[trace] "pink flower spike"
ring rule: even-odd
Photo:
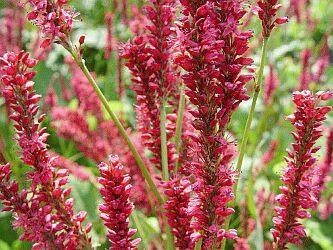
[[[0,190],[3,202],[8,204],[15,216],[14,227],[23,229],[23,233],[19,238],[35,243],[34,248],[39,247],[43,249],[84,249],[91,246],[91,240],[83,227],[83,216],[74,216],[73,204],[73,200],[68,198],[71,189],[63,189],[69,180],[67,171],[62,169],[58,170],[54,167],[52,159],[49,155],[48,148],[46,142],[48,135],[45,128],[39,128],[40,124],[46,115],[37,115],[39,109],[38,102],[42,96],[36,94],[33,88],[33,78],[35,74],[31,69],[37,64],[37,61],[29,58],[29,54],[23,51],[17,54],[12,52],[5,54],[0,60],[0,72],[2,84],[1,94],[4,98],[7,105],[10,109],[10,118],[13,122],[17,133],[17,140],[21,150],[20,155],[23,162],[27,165],[31,167],[31,171],[27,173],[27,178],[30,182],[30,188],[22,192],[22,196],[18,196],[14,191],[18,188],[16,183],[8,183],[12,191],[8,193],[8,187],[1,185]],[[0,168],[0,173],[1,177],[9,181],[9,172],[8,167]],[[14,198],[8,201],[9,194],[13,194]]]
[[[285,185],[280,187],[282,193],[276,196],[276,201],[279,205],[275,207],[276,215],[273,219],[274,224],[274,228],[271,230],[274,238],[274,249],[284,250],[288,243],[296,244],[300,244],[305,236],[304,226],[300,224],[299,219],[308,218],[310,215],[307,210],[315,207],[318,201],[313,193],[315,190],[312,184],[316,159],[313,155],[318,149],[313,146],[322,134],[321,127],[325,119],[327,114],[332,108],[327,106],[318,106],[324,96],[331,96],[330,92],[319,92],[314,96],[310,91],[294,92],[293,99],[296,109],[293,115],[289,117],[290,122],[295,126],[293,150],[290,150],[288,159],[286,158],[287,165],[283,171],[282,180]]]
[[[270,36],[271,32],[275,26],[283,24],[289,21],[287,17],[280,17],[275,19],[275,17],[278,11],[281,7],[281,6],[282,5],[278,4],[278,0],[261,0],[257,2],[257,7],[256,5],[255,11],[258,14],[259,18],[262,22],[263,31],[262,33],[264,38],[268,38]]]
[[[130,183],[130,177],[124,173],[124,168],[119,161],[118,156],[109,156],[109,164],[103,163],[98,164],[101,176],[98,180],[101,185],[103,186],[100,191],[104,201],[105,202],[98,207],[101,212],[101,218],[108,229],[108,233],[107,235],[111,244],[110,249],[118,250],[119,249],[135,249],[140,242],[140,239],[131,239],[136,230],[129,228],[129,217],[133,209],[133,204],[129,202],[129,197],[132,187]]]

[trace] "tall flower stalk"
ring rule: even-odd
[[[260,64],[256,80],[254,86],[254,92],[251,106],[243,134],[240,148],[240,152],[236,167],[239,172],[241,169],[246,149],[247,143],[252,122],[254,115],[256,105],[260,92],[263,79],[263,74],[266,58],[268,41],[270,36],[271,32],[275,26],[287,22],[287,17],[280,17],[275,19],[275,16],[278,10],[282,5],[278,4],[278,0],[265,0],[261,1],[258,1],[256,9],[259,17],[262,22],[263,32],[262,30],[263,42],[261,56]],[[234,189],[237,191],[237,184]]]
[[[230,151],[230,143],[225,136],[226,129],[233,112],[243,100],[248,100],[244,86],[246,82],[252,79],[251,75],[241,75],[241,70],[252,63],[252,59],[242,56],[248,48],[248,39],[252,36],[252,32],[243,32],[239,31],[240,20],[245,13],[241,7],[241,1],[180,1],[183,8],[179,26],[180,54],[176,59],[176,63],[180,65],[186,72],[182,77],[187,88],[185,92],[194,107],[190,112],[194,117],[193,126],[199,133],[194,139],[199,145],[199,158],[198,162],[192,162],[195,180],[193,187],[194,195],[191,200],[189,211],[194,218],[190,225],[194,231],[191,236],[192,240],[196,242],[202,241],[201,247],[205,249],[216,249],[223,238],[236,238],[236,230],[227,230],[221,229],[227,217],[235,211],[226,204],[234,198],[232,187],[235,181],[235,173],[229,164],[233,155]]]
[[[40,123],[42,122],[45,115],[37,115],[39,108],[37,104],[41,97],[34,92],[32,79],[36,73],[30,69],[36,65],[37,61],[29,58],[29,53],[21,52],[17,54],[13,53],[6,53],[0,60],[0,69],[1,79],[3,86],[1,92],[5,100],[11,111],[10,119],[14,122],[14,126],[17,132],[17,140],[21,150],[21,158],[25,164],[29,165],[33,169],[27,174],[27,178],[31,181],[31,187],[19,194],[17,183],[9,181],[10,171],[8,165],[1,167],[0,172],[1,183],[0,186],[1,198],[7,211],[12,211],[16,216],[14,223],[15,228],[23,228],[23,233],[21,239],[33,242],[35,247],[50,249],[62,248],[73,249],[73,248],[82,249],[91,248],[91,240],[87,234],[91,229],[91,223],[84,229],[83,222],[87,213],[82,211],[75,215],[73,208],[73,199],[69,198],[71,188],[63,187],[69,182],[68,171],[63,169],[55,170],[53,159],[49,155],[46,142],[48,135],[45,128],[39,128]]]
[[[321,148],[313,146],[322,135],[322,131],[321,127],[326,118],[327,113],[333,108],[326,106],[319,106],[319,103],[324,100],[327,100],[333,97],[333,92],[319,92],[314,95],[309,91],[293,93],[293,101],[296,107],[296,110],[293,115],[288,116],[288,120],[294,125],[296,131],[292,133],[295,142],[291,144],[292,149],[288,150],[288,157],[285,158],[287,165],[283,171],[282,180],[284,185],[280,187],[281,194],[277,195],[275,200],[279,204],[275,208],[276,215],[273,219],[274,224],[274,228],[271,230],[274,238],[274,249],[283,250],[288,243],[296,244],[300,244],[306,235],[304,227],[299,221],[299,219],[309,218],[311,215],[307,210],[315,207],[318,201],[313,194],[313,190],[312,179],[314,174],[316,159],[313,155]]]
[[[127,134],[125,129],[114,112],[111,108],[106,98],[102,92],[91,74],[85,64],[85,61],[82,57],[82,50],[81,46],[85,39],[80,39],[80,46],[74,46],[69,38],[74,20],[77,15],[69,8],[63,8],[67,4],[67,0],[63,1],[57,0],[52,1],[34,0],[28,0],[33,9],[28,15],[28,19],[34,21],[40,28],[46,38],[42,44],[43,47],[47,47],[53,42],[60,43],[71,55],[86,77],[96,93],[96,94],[115,124],[118,128],[120,133],[129,147],[145,179],[159,203],[162,204],[163,200],[144,163],[133,143]]]
[[[262,35],[263,39],[261,55],[260,64],[256,80],[254,86],[254,91],[251,105],[245,126],[240,146],[238,159],[236,166],[236,171],[242,173],[242,165],[246,150],[251,126],[254,115],[256,104],[261,90],[261,86],[263,81],[263,75],[266,58],[268,42],[271,32],[275,26],[287,22],[287,18],[283,17],[275,18],[277,12],[281,6],[278,2],[278,0],[259,0],[255,9],[262,23]],[[237,179],[234,187],[234,191],[237,196],[238,183]],[[227,219],[225,228],[228,229],[230,221],[230,218]],[[225,247],[226,241],[224,241],[222,245],[222,249],[226,248]]]

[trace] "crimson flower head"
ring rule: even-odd
[[[315,207],[318,201],[313,193],[313,187],[312,182],[316,160],[313,155],[319,150],[319,147],[313,147],[317,140],[322,134],[321,126],[326,117],[327,113],[333,108],[326,106],[319,106],[320,101],[326,100],[333,97],[333,92],[320,92],[313,94],[309,90],[293,93],[293,101],[296,107],[295,113],[287,118],[294,126],[296,131],[292,133],[295,142],[291,144],[292,149],[288,151],[288,156],[286,159],[287,165],[283,172],[282,180],[284,185],[280,187],[281,194],[276,196],[276,202],[280,205],[275,207],[276,216],[273,219],[275,227],[271,230],[274,238],[275,248],[280,250],[285,249],[288,243],[299,244],[303,241],[300,239],[306,236],[304,227],[299,221],[299,219],[309,218],[311,215],[307,210]]]
[[[99,205],[99,209],[102,213],[100,216],[108,230],[108,237],[111,245],[110,249],[120,250],[121,249],[135,249],[141,240],[140,238],[133,240],[131,238],[137,231],[129,228],[129,217],[133,209],[133,204],[129,202],[129,197],[132,187],[130,183],[131,179],[128,175],[124,174],[124,168],[120,162],[118,156],[110,156],[109,160],[109,164],[102,163],[98,166],[100,171],[101,176],[98,180],[101,185],[103,186],[100,191],[104,201],[104,204]]]
[[[32,168],[27,174],[30,187],[19,194],[17,184],[9,180],[10,172],[8,165],[2,166],[0,170],[0,198],[5,206],[6,211],[11,211],[15,214],[14,227],[23,229],[23,233],[20,238],[34,243],[35,249],[84,249],[90,245],[91,240],[87,235],[91,229],[91,223],[84,228],[82,224],[87,214],[83,211],[74,215],[73,204],[73,199],[69,197],[72,188],[65,187],[69,180],[68,171],[64,169],[55,169],[54,161],[49,154],[46,142],[48,135],[45,128],[39,128],[45,115],[38,115],[39,108],[38,103],[41,97],[35,93],[32,80],[35,74],[31,69],[36,65],[37,61],[29,58],[29,54],[23,51],[19,53],[6,53],[0,60],[0,71],[2,86],[1,93],[10,109],[10,118],[14,123],[18,143],[21,149],[20,155],[23,162]]]
[[[67,39],[71,31],[74,19],[79,15],[69,8],[64,7],[68,1],[66,0],[28,0],[27,2],[31,5],[32,11],[28,13],[27,18],[32,21],[34,21],[37,26],[40,27],[42,32],[46,39],[44,41],[41,45],[41,47],[48,47],[53,41],[60,42],[67,44]]]
[[[263,31],[263,35],[266,39],[267,38],[269,37],[271,32],[275,26],[283,24],[287,22],[289,18],[285,17],[281,17],[275,18],[277,11],[281,8],[282,4],[278,4],[278,0],[261,0],[256,3],[258,4],[256,10],[261,21],[262,21]]]
[[[192,196],[188,211],[193,217],[191,228],[195,231],[191,235],[193,242],[202,237],[202,245],[203,249],[210,249],[214,244],[218,247],[223,238],[237,238],[236,230],[232,229],[227,231],[223,229],[225,219],[235,211],[228,206],[229,201],[233,200],[234,196],[232,187],[235,182],[235,173],[230,164],[233,154],[230,149],[232,145],[224,136],[232,114],[238,107],[241,102],[249,98],[246,93],[245,84],[252,79],[252,75],[243,74],[243,70],[254,61],[244,55],[248,48],[248,42],[253,33],[248,31],[242,32],[239,27],[241,18],[246,13],[242,7],[242,1],[198,1],[182,0],[182,16],[178,25],[179,52],[174,62],[184,69],[183,80],[187,88],[185,92],[193,106],[190,111],[194,118],[192,123],[194,128],[197,132],[193,139],[198,145],[198,160],[191,162],[195,179],[193,186],[194,195]]]

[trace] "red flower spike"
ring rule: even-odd
[[[241,6],[241,1],[197,1],[181,0],[184,16],[180,18],[178,34],[180,52],[174,61],[187,72],[182,77],[187,88],[186,93],[194,107],[190,112],[194,117],[193,126],[200,134],[194,138],[198,145],[198,160],[191,163],[196,182],[193,186],[194,195],[191,200],[188,212],[195,218],[190,225],[194,231],[191,238],[195,241],[203,237],[203,248],[208,249],[212,246],[213,242],[220,242],[224,238],[235,238],[235,229],[226,232],[222,230],[225,218],[234,212],[227,205],[234,197],[232,187],[235,180],[235,174],[230,165],[233,154],[231,150],[232,146],[223,135],[224,135],[232,114],[237,108],[241,102],[248,99],[244,85],[254,77],[245,75],[240,72],[254,61],[244,56],[247,49],[252,32],[241,32],[239,28],[241,19],[245,13]]]
[[[35,243],[34,248],[53,249],[84,249],[91,245],[91,240],[84,231],[82,223],[83,217],[74,215],[73,206],[73,201],[67,198],[71,191],[62,187],[68,183],[68,175],[67,171],[56,171],[47,149],[46,140],[48,136],[45,128],[39,129],[40,122],[43,120],[44,116],[37,116],[39,108],[38,103],[40,96],[35,93],[33,89],[32,77],[34,76],[30,69],[36,65],[36,61],[29,58],[29,54],[23,51],[17,54],[11,52],[4,55],[0,60],[0,73],[3,86],[1,92],[7,105],[11,110],[11,118],[17,131],[17,140],[21,150],[21,157],[24,163],[31,166],[32,170],[27,174],[27,178],[32,181],[30,189],[22,192],[21,196],[14,192],[17,188],[17,184],[1,185],[0,190],[3,196],[2,198],[12,212],[16,215],[13,224],[15,228],[23,228],[23,233],[20,238]],[[8,183],[9,180],[9,173],[8,166],[0,169],[1,179],[5,178]],[[12,194],[13,198],[8,199],[8,194]],[[8,192],[8,186],[12,193]]]
[[[133,204],[129,202],[129,197],[132,187],[130,184],[131,179],[128,175],[124,174],[124,168],[119,161],[118,156],[110,156],[108,164],[104,163],[99,164],[99,168],[101,176],[98,180],[101,185],[103,186],[100,191],[104,201],[105,202],[98,207],[101,212],[101,218],[108,229],[108,236],[110,243],[110,249],[118,250],[119,249],[136,249],[138,244],[140,243],[140,239],[131,239],[136,230],[129,228],[129,217],[133,209]]]
[[[281,6],[282,5],[278,4],[278,0],[261,0],[257,2],[257,7],[256,5],[255,11],[258,14],[259,18],[262,22],[263,32],[262,31],[263,37],[267,38],[270,36],[271,32],[275,26],[283,24],[289,21],[287,17],[283,17],[275,18],[276,15]]]
[[[314,190],[312,184],[314,170],[314,166],[316,159],[313,155],[317,150],[313,146],[318,139],[322,134],[321,126],[326,118],[327,114],[333,107],[319,106],[320,101],[333,97],[333,92],[319,92],[314,95],[307,90],[300,92],[294,92],[293,98],[296,108],[295,113],[287,118],[295,127],[294,143],[292,144],[293,150],[289,153],[290,157],[286,157],[287,166],[283,171],[282,180],[285,185],[280,187],[281,193],[274,198],[279,205],[275,207],[276,216],[273,219],[275,227],[271,230],[274,238],[274,247],[279,250],[286,249],[287,243],[298,244],[302,243],[302,238],[306,236],[304,226],[300,224],[298,219],[309,218],[310,216],[307,210],[315,207],[318,201],[313,194]]]
[[[164,187],[164,193],[167,195],[168,199],[164,206],[165,210],[165,215],[168,219],[168,222],[172,229],[173,234],[176,236],[176,240],[175,245],[181,249],[193,249],[194,245],[191,239],[191,234],[193,233],[193,229],[190,226],[191,217],[188,211],[188,207],[190,199],[190,194],[192,190],[190,181],[186,178],[178,179],[180,178],[175,178],[168,182],[162,183],[162,187]]]
[[[141,36],[137,36],[131,41],[122,46],[120,55],[129,61],[125,64],[130,70],[132,74],[133,88],[137,95],[137,104],[136,108],[138,129],[142,135],[143,145],[147,147],[152,153],[151,162],[156,168],[161,169],[161,152],[160,123],[159,119],[160,113],[161,99],[166,99],[173,108],[174,106],[178,72],[171,63],[175,40],[175,33],[173,23],[175,12],[174,6],[175,0],[169,0],[153,1],[144,8],[148,20],[147,33]],[[173,170],[174,160],[174,144],[168,141],[168,158],[169,168]],[[174,127],[171,121],[167,122],[167,139],[171,138],[174,133]]]
[[[73,11],[68,7],[64,8],[68,1],[60,0],[51,1],[39,0],[28,0],[27,2],[32,6],[32,12],[28,13],[27,18],[35,23],[41,30],[44,36],[46,37],[44,41],[41,45],[41,47],[45,48],[51,45],[55,41],[61,42],[67,45],[67,41],[73,25],[73,23],[78,14]]]

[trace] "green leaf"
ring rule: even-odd
[[[321,246],[323,250],[331,250],[333,246],[333,243],[331,233],[328,235],[325,234],[323,230],[323,225],[322,225],[317,221],[313,220],[315,219],[305,220],[304,224],[309,237],[316,243]]]

